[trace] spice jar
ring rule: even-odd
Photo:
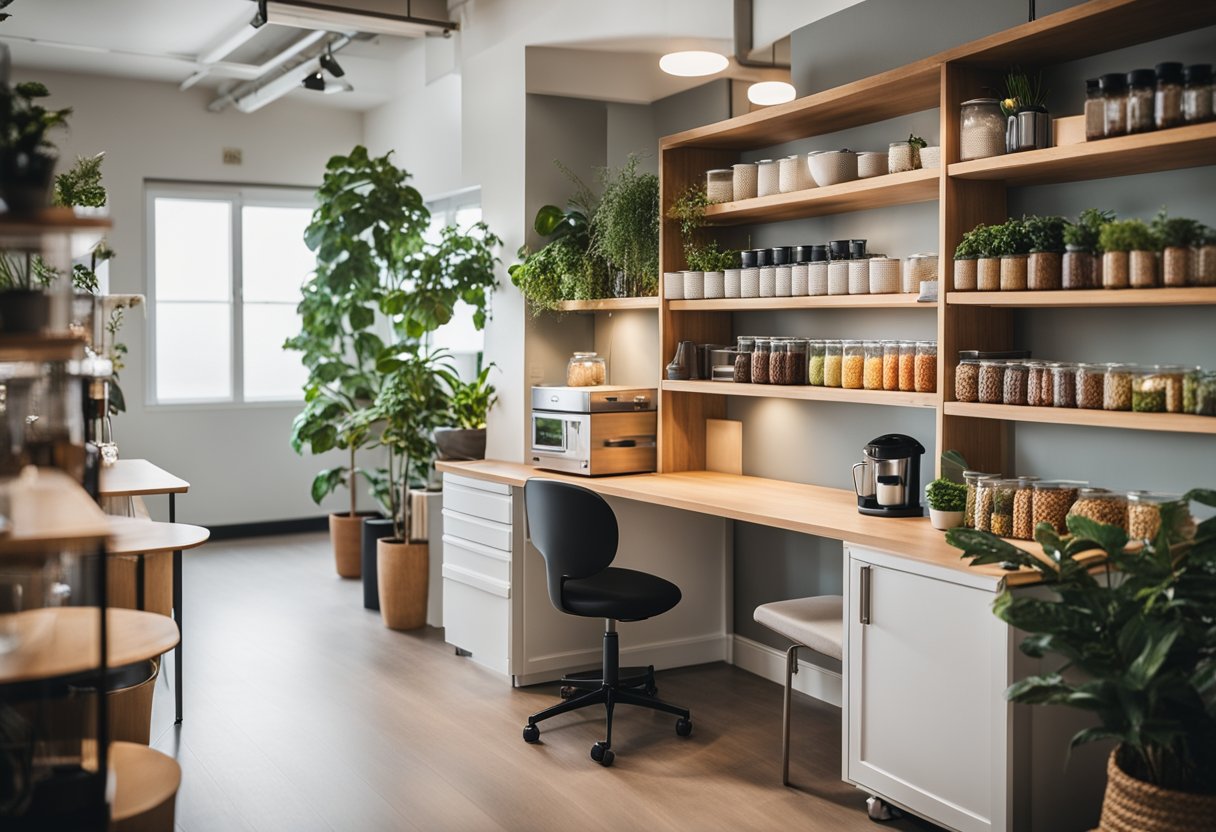
[[[1002,404],[1007,405],[1024,406],[1027,402],[1027,386],[1028,372],[1025,364],[1013,362],[1006,365],[1004,369]]]
[[[1017,477],[1017,483],[1013,498],[1013,522],[1012,537],[1027,540],[1033,539],[1034,534],[1033,505],[1034,484],[1040,478],[1032,476]]]
[[[1183,67],[1181,63],[1167,62],[1155,65],[1156,85],[1154,107],[1155,126],[1160,129],[1178,126],[1183,123],[1182,107],[1183,87]]]
[[[865,352],[863,342],[854,340],[844,340],[843,345],[843,357],[841,386],[846,389],[861,389],[863,385]]]
[[[1076,407],[1083,409],[1103,409],[1104,385],[1106,369],[1104,365],[1088,363],[1076,364],[1075,375]]]
[[[1003,388],[1004,362],[991,360],[980,361],[978,377],[978,401],[987,404],[1000,404],[1003,399]]]
[[[901,341],[899,348],[899,391],[910,392],[915,390],[915,373],[916,341]]]
[[[606,363],[604,358],[599,356],[594,352],[575,352],[568,361],[567,366],[566,385],[573,387],[581,387],[602,385],[606,383]]]
[[[1096,275],[1096,255],[1080,246],[1068,245],[1062,259],[1062,288],[1068,290],[1097,288]]]
[[[917,341],[914,368],[914,388],[916,392],[930,393],[936,391],[937,365],[937,346],[935,341]]]
[[[864,341],[864,352],[865,362],[864,366],[863,387],[867,390],[883,390],[883,350],[882,343],[878,341]]]
[[[989,530],[992,534],[1002,537],[1010,537],[1013,533],[1013,519],[1014,499],[1018,484],[1017,479],[999,479],[987,482],[992,490],[991,510],[989,524]]]
[[[754,351],[755,339],[749,336],[738,336],[736,344],[736,352],[733,376],[733,383],[751,383],[751,372],[752,352]]]
[[[826,342],[822,340],[810,340],[808,344],[808,384],[815,386],[823,386],[825,382],[824,371]]]
[[[757,197],[757,165],[753,163],[740,163],[732,166],[733,184],[733,201]]]
[[[1132,409],[1132,378],[1135,369],[1133,365],[1123,364],[1109,364],[1106,368],[1103,383],[1103,406],[1104,410],[1121,411],[1128,411]]]
[[[836,340],[825,341],[824,386],[840,388],[842,381],[842,364],[843,342]]]
[[[1127,494],[1127,530],[1129,539],[1139,541],[1154,541],[1161,529],[1163,506],[1181,501],[1180,495],[1138,491],[1134,491]]]
[[[1213,116],[1212,68],[1210,64],[1194,64],[1186,67],[1184,71],[1184,83],[1182,107],[1183,119],[1187,125],[1211,120]]]
[[[715,169],[707,171],[706,197],[710,203],[729,202],[733,200],[733,171],[729,169]]]
[[[1052,406],[1053,401],[1050,364],[1043,361],[1027,361],[1026,365],[1027,369],[1027,406]]]
[[[1099,79],[1099,86],[1103,96],[1104,124],[1104,137],[1110,137],[1125,135],[1127,131],[1126,116],[1126,76],[1121,73],[1103,74]]]
[[[751,384],[770,384],[770,372],[772,339],[756,337],[754,341],[754,346],[751,356]]]
[[[908,141],[890,142],[888,154],[888,167],[889,173],[895,173],[913,170],[919,167],[918,149]]]
[[[976,402],[978,398],[978,386],[980,363],[977,359],[962,359],[955,369],[955,399],[960,402]]]
[[[1128,507],[1126,494],[1099,488],[1084,487],[1078,490],[1077,498],[1070,509],[1068,515],[1084,517],[1101,524],[1113,526],[1123,529],[1127,528]]]
[[[1127,73],[1127,133],[1137,133],[1151,131],[1155,128],[1154,105],[1156,86],[1156,74],[1154,70],[1146,69],[1138,69]]]
[[[763,197],[776,194],[780,192],[779,164],[774,160],[765,159],[760,161],[757,166],[757,196]]]
[[[1053,406],[1058,407],[1065,407],[1072,408],[1076,407],[1075,364],[1061,362],[1051,364]]]
[[[1006,150],[1006,119],[1000,109],[999,101],[994,98],[978,98],[963,102],[960,109],[960,161],[985,158],[1004,154]]]
[[[1064,482],[1035,482],[1032,504],[1032,520],[1035,527],[1044,522],[1049,524],[1061,535],[1067,531],[1066,522],[1067,514],[1076,498],[1079,486],[1084,483]]]
[[[1086,88],[1084,112],[1084,117],[1086,141],[1091,141],[1104,138],[1104,100],[1097,78],[1086,79]]]
[[[900,346],[898,341],[882,341],[882,360],[883,390],[894,391],[899,390],[899,356]]]
[[[990,479],[1000,479],[1000,474],[985,473],[973,470],[964,470],[963,475],[967,490],[966,494],[963,525],[969,528],[976,528],[976,509],[978,498],[978,487],[981,482]]]
[[[791,338],[786,342],[787,359],[790,384],[799,385],[806,385],[808,381],[808,353],[809,341],[801,338]]]

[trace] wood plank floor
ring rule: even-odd
[[[555,685],[514,690],[499,677],[454,654],[437,630],[401,634],[384,629],[377,614],[362,609],[360,584],[335,577],[326,535],[301,535],[210,544],[185,555],[186,646],[185,723],[172,726],[171,659],[158,683],[153,719],[153,745],[180,760],[184,778],[177,805],[177,828],[185,832],[362,830],[649,830],[728,829],[873,830],[864,810],[865,795],[840,781],[840,710],[799,695],[794,707],[793,789],[780,786],[780,686],[721,663],[660,673],[661,696],[692,709],[695,729],[689,740],[676,737],[673,718],[622,706],[614,723],[615,766],[604,770],[587,756],[592,743],[602,736],[602,713],[591,710],[558,718],[542,726],[542,744],[527,746],[519,735],[527,715],[557,701]],[[928,831],[936,828],[907,818],[885,826],[889,829]]]

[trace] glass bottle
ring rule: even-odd
[[[1183,64],[1176,62],[1166,62],[1155,65],[1156,85],[1154,107],[1154,116],[1156,128],[1161,129],[1178,126],[1183,123],[1182,108],[1183,84]]]
[[[1102,75],[1099,79],[1099,86],[1103,96],[1104,122],[1104,137],[1112,137],[1125,135],[1127,131],[1126,114],[1126,76],[1120,72]]]
[[[1086,91],[1084,113],[1086,141],[1091,141],[1103,138],[1105,134],[1104,117],[1104,99],[1097,78],[1086,79]]]
[[[1154,105],[1156,82],[1156,74],[1154,70],[1146,69],[1137,69],[1127,73],[1127,130],[1128,134],[1151,131],[1155,128]]]
[[[1194,64],[1186,67],[1184,71],[1184,84],[1182,109],[1184,123],[1191,124],[1212,120],[1213,114],[1212,68],[1210,64]]]
[[[899,349],[899,390],[905,392],[911,392],[915,390],[915,373],[916,341],[901,341]]]
[[[790,384],[799,385],[808,385],[808,353],[809,341],[801,338],[791,338],[787,343],[787,358]]]
[[[882,341],[883,356],[882,360],[883,372],[883,390],[894,391],[899,390],[899,361],[900,345],[898,341]]]

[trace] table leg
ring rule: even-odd
[[[175,692],[175,724],[181,724],[183,717],[183,666],[182,661],[184,634],[182,610],[183,605],[182,576],[182,550],[174,550],[173,555],[173,607],[174,617],[179,629],[179,642],[175,649]],[[171,523],[176,521],[175,494],[170,493],[169,498],[169,519]]]

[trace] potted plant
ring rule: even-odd
[[[1102,279],[1104,288],[1150,287],[1156,285],[1156,255],[1157,241],[1149,226],[1140,219],[1111,221],[1103,226],[1099,235],[1099,245],[1103,253],[1102,266]]]
[[[1082,211],[1076,222],[1066,225],[1063,232],[1065,251],[1062,261],[1062,288],[1067,289],[1088,289],[1099,288],[1102,284],[1101,261],[1098,256],[1100,248],[1100,234],[1103,227],[1115,218],[1114,212],[1090,208]]]
[[[1020,650],[1032,658],[1057,657],[1064,666],[1017,682],[1005,692],[1010,701],[1033,705],[1064,705],[1091,713],[1098,723],[1073,736],[1072,745],[1111,740],[1117,743],[1107,762],[1108,780],[1099,831],[1112,832],[1135,829],[1139,832],[1209,828],[1216,813],[1216,708],[1212,707],[1216,678],[1216,643],[1211,636],[1216,604],[1212,586],[1216,565],[1216,518],[1195,525],[1188,510],[1190,502],[1216,507],[1216,491],[1197,489],[1158,508],[1159,529],[1150,541],[1129,548],[1126,531],[1078,516],[1067,517],[1069,535],[1061,537],[1048,524],[1040,523],[1035,534],[1045,556],[1038,556],[983,532],[954,528],[946,538],[976,565],[1008,562],[1037,571],[1046,591],[1002,591],[993,610],[1006,623],[1027,633]]]
[[[1000,291],[1018,291],[1027,289],[1028,254],[1031,246],[1031,242],[1025,218],[1021,219],[1011,219],[1000,225],[994,233],[993,249],[1000,258]]]
[[[1006,75],[1006,97],[1001,103],[1001,109],[1007,119],[1006,148],[1008,153],[1051,147],[1051,117],[1045,105],[1048,91],[1044,86],[1041,72],[1032,77],[1017,68]]]
[[[717,242],[704,233],[706,207],[710,204],[703,185],[697,184],[691,186],[675,200],[667,214],[669,218],[677,221],[685,257],[687,270],[691,272],[719,272],[739,267],[739,256],[737,251],[720,249]]]
[[[45,290],[60,275],[40,257],[29,252],[19,253],[0,253],[0,331],[7,333],[36,333],[45,328],[49,320],[50,302]]]
[[[486,424],[489,411],[497,401],[496,389],[487,382],[490,371],[496,365],[490,364],[482,369],[471,381],[464,382],[452,372],[443,376],[449,388],[450,417],[455,426],[436,429],[434,436],[440,460],[472,460],[484,458],[486,442]]]
[[[1031,290],[1053,290],[1061,288],[1062,278],[1062,257],[1065,249],[1064,234],[1069,222],[1062,216],[1032,216],[1025,219],[1025,227],[1030,243],[1030,248],[1027,266],[1027,288]]]
[[[77,213],[101,213],[108,203],[108,193],[102,182],[101,168],[105,155],[104,151],[88,157],[78,157],[76,163],[68,170],[55,176],[52,195],[52,205],[77,209]]]
[[[920,151],[928,146],[927,141],[920,137],[910,133],[908,139],[889,144],[888,157],[888,169],[890,173],[902,172],[922,168]]]
[[[637,171],[638,157],[631,154],[624,167],[615,172],[605,167],[601,173],[602,192],[599,203],[590,221],[591,251],[608,263],[614,282],[614,295],[618,297],[654,296],[658,289],[659,239],[659,181],[657,175]]]
[[[933,481],[926,486],[926,500],[929,507],[931,524],[936,529],[944,531],[962,525],[967,490],[966,486],[942,477]]]
[[[1193,265],[1191,281],[1194,285],[1207,286],[1216,285],[1216,230],[1204,225],[1199,229],[1192,253],[1193,259]]]
[[[972,243],[977,258],[976,265],[976,284],[979,291],[998,291],[1000,287],[1000,251],[998,244],[1002,226],[1000,224],[992,225],[981,224],[972,230]]]
[[[55,147],[47,138],[48,131],[65,126],[72,109],[50,110],[37,102],[50,95],[46,86],[37,82],[26,82],[12,85],[0,83],[0,195],[10,213],[23,215],[34,214],[47,207],[52,175],[57,156]]]
[[[1151,223],[1151,228],[1162,250],[1162,284],[1166,286],[1185,286],[1191,280],[1192,264],[1192,248],[1202,236],[1203,226],[1196,220],[1178,217],[1172,218],[1168,216],[1166,210],[1162,208]]]
[[[981,239],[987,227],[982,224],[971,230],[965,232],[955,250],[954,255],[952,287],[954,291],[974,291],[977,287],[977,263],[981,253],[980,248]]]

